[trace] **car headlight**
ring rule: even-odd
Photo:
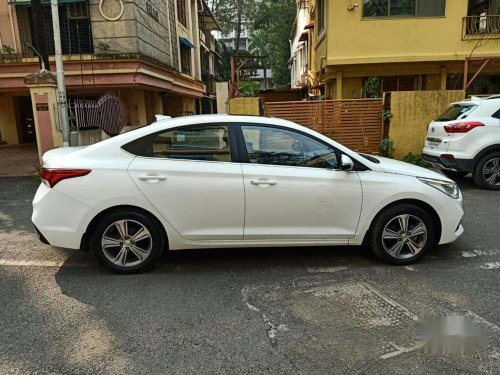
[[[455,199],[459,199],[460,192],[457,184],[451,181],[448,181],[428,178],[418,177],[419,180],[424,183],[439,190],[449,196]]]

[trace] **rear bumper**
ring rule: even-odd
[[[38,237],[41,242],[45,244],[50,245],[50,243],[48,241],[43,235],[40,231],[36,226],[34,223],[33,225],[37,233]]]
[[[437,168],[442,169],[452,170],[460,172],[465,172],[469,173],[473,171],[473,159],[441,158],[441,152],[437,155],[433,155],[429,153],[425,153],[421,154],[423,159],[428,162],[432,165]]]
[[[42,242],[54,246],[75,249],[79,249],[81,245],[81,241],[89,223],[96,213],[95,210],[41,183],[33,200],[33,208],[32,221]]]

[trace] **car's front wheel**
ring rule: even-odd
[[[479,161],[474,171],[473,176],[474,182],[480,187],[493,190],[500,190],[500,152],[496,151],[486,155],[481,159]]]
[[[162,232],[155,221],[150,217],[143,213],[130,210],[119,210],[108,215],[96,225],[92,238],[92,247],[97,257],[105,266],[118,273],[135,273],[144,271],[150,268],[159,257],[164,249],[164,241]]]
[[[435,233],[433,221],[431,217],[426,211],[419,207],[411,204],[400,204],[388,208],[379,214],[375,219],[373,223],[370,239],[370,246],[375,255],[380,259],[386,262],[394,264],[408,264],[416,261],[420,258],[431,248],[435,245]]]

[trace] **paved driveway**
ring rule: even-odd
[[[462,183],[465,200],[465,235],[456,243],[439,248],[418,264],[406,267],[386,266],[358,248],[304,248],[189,251],[170,254],[150,273],[124,276],[115,275],[100,267],[91,255],[42,245],[36,239],[29,221],[31,210],[30,203],[38,182],[34,177],[0,179],[0,374],[168,374],[233,373],[404,374],[500,374],[500,237],[498,233],[500,193],[478,190],[468,181]],[[445,316],[456,314],[470,316],[488,330],[489,341],[480,352],[462,355],[425,354],[415,349],[414,320],[429,314]]]
[[[25,145],[0,145],[0,177],[13,176],[30,176],[36,174],[39,163],[37,145],[27,144]]]

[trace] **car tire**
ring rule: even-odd
[[[488,154],[481,158],[477,164],[474,171],[473,175],[473,179],[476,185],[481,188],[493,190],[500,190],[500,152],[496,151]],[[493,178],[493,184],[488,178]],[[491,172],[486,173],[486,170],[491,170]]]
[[[374,220],[371,227],[370,239],[368,243],[373,253],[381,260],[387,263],[399,265],[405,265],[415,262],[427,253],[431,248],[435,246],[435,226],[431,217],[426,211],[419,207],[411,204],[399,204],[390,207],[381,212]],[[403,230],[402,226],[406,221],[406,232],[402,234]]]
[[[459,180],[465,177],[468,173],[469,172],[462,172],[458,171],[446,170],[442,169],[441,172],[446,176],[451,179],[455,181]]]
[[[91,240],[94,252],[99,261],[108,268],[117,273],[126,274],[143,272],[151,268],[161,255],[165,248],[165,240],[158,223],[148,215],[141,212],[130,210],[120,210],[111,213],[98,222],[94,229]]]

